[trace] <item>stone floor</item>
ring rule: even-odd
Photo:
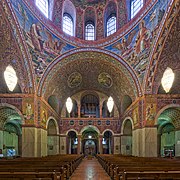
[[[90,160],[86,158],[85,158],[78,167],[73,174],[70,179],[71,180],[110,180],[110,178],[106,172],[104,170],[95,157]]]

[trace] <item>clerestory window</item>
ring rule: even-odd
[[[69,35],[73,36],[73,28],[74,30],[73,25],[73,20],[71,16],[69,14],[65,13],[63,17],[63,31]]]
[[[85,28],[85,40],[95,40],[95,28],[93,24],[93,22],[92,24],[91,22],[87,24]]]
[[[143,6],[143,0],[131,0],[131,19],[136,15]]]
[[[107,20],[107,36],[108,36],[116,32],[116,18],[113,14],[113,16],[109,16],[111,17]]]
[[[48,18],[48,7],[49,9],[48,4],[48,0],[36,0],[36,5],[47,18]]]

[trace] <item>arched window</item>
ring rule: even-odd
[[[143,0],[131,0],[131,19],[136,15],[143,6]]]
[[[112,15],[108,18],[107,23],[107,36],[108,36],[114,33],[115,31],[116,33],[116,16],[114,15]]]
[[[85,40],[95,40],[95,30],[94,26],[92,22],[88,22],[86,25],[85,30]]]
[[[63,17],[63,31],[68,34],[72,36],[73,36],[73,20],[71,16],[69,14],[65,13]]]
[[[48,12],[49,14],[48,10],[49,6],[48,8],[49,3],[48,5],[48,0],[36,0],[36,6],[41,10],[44,15],[48,18]]]

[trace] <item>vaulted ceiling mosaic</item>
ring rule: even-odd
[[[58,96],[62,100],[66,99],[67,97],[72,95],[82,90],[94,90],[99,91],[108,95],[109,96],[113,96],[116,100],[118,104],[124,95],[129,95],[134,100],[138,95],[137,88],[133,78],[128,71],[123,70],[123,66],[116,60],[112,57],[95,52],[82,52],[78,54],[74,54],[58,62],[47,75],[46,82],[44,85],[43,93],[46,98],[53,94]]]

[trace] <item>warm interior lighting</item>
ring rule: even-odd
[[[108,110],[111,114],[114,104],[114,101],[112,97],[110,96],[108,99],[107,104]]]
[[[171,68],[167,67],[163,74],[163,76],[161,80],[162,85],[166,93],[168,93],[170,90],[172,86],[174,79],[175,76]]]
[[[4,72],[4,78],[6,83],[9,90],[9,91],[13,91],[16,86],[18,78],[17,79],[16,73],[12,66],[10,65],[9,64],[6,68],[6,70]]]
[[[90,139],[93,137],[90,135],[87,137]]]
[[[72,99],[69,97],[68,97],[66,102],[66,106],[68,113],[72,113],[71,112],[73,106]]]

